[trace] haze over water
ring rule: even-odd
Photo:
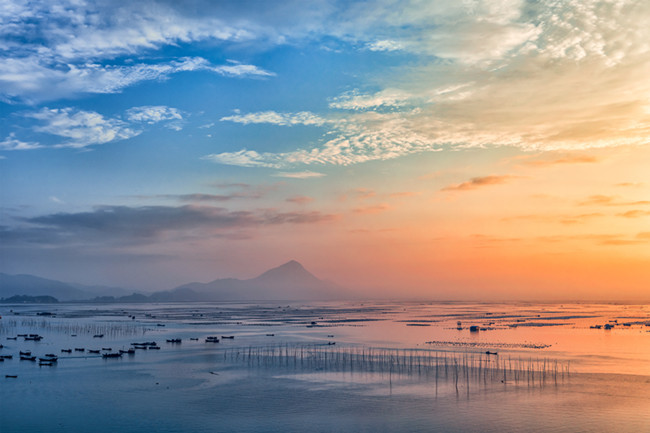
[[[1,374],[19,376],[2,380],[0,425],[9,432],[145,430],[168,432],[203,431],[409,431],[605,431],[638,432],[650,425],[650,305],[573,304],[365,303],[270,303],[71,305],[46,306],[56,317],[38,316],[45,306],[3,306],[0,312],[1,353],[15,355],[0,364]],[[80,352],[60,353],[65,348],[126,350],[134,342],[156,341],[161,350],[140,350],[115,360]],[[41,366],[18,359],[18,351],[26,350],[41,356],[51,352],[60,356],[55,366]],[[22,333],[37,333],[45,337],[38,342],[5,339]],[[529,370],[540,368],[545,361],[549,368],[531,378]],[[612,330],[589,328],[618,321]],[[221,337],[219,343],[204,342],[209,335]],[[166,343],[171,338],[182,338],[181,344]],[[516,363],[522,367],[518,377],[514,374]],[[485,370],[499,362],[497,371]],[[474,368],[463,372],[472,359]],[[474,324],[484,330],[470,332]]]

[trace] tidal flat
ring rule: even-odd
[[[429,431],[638,432],[650,429],[650,305],[598,304],[522,304],[358,302],[324,303],[267,303],[3,305],[0,309],[0,356],[0,431],[15,432],[157,431],[162,432],[414,432]],[[21,359],[20,351],[40,358],[50,354],[59,358],[49,366]],[[44,337],[39,341],[25,339],[34,333]],[[142,343],[155,343],[156,351]],[[102,356],[110,353],[121,354],[113,358]]]

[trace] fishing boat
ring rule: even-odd
[[[47,356],[45,357],[39,357],[39,361],[41,362],[45,362],[54,363],[58,361],[58,357],[54,356],[53,357]]]
[[[221,336],[222,339],[233,339],[236,337],[234,336]]]
[[[174,339],[167,339],[166,342],[169,343],[173,343],[178,344],[182,342],[182,339],[178,338]]]
[[[219,338],[215,336],[208,336],[205,340],[206,343],[219,343]]]
[[[100,350],[94,350],[90,349],[89,348],[88,353],[99,354],[100,352]]]
[[[64,353],[72,353],[72,349],[61,349],[61,352]]]
[[[36,361],[36,356],[31,356],[21,355],[20,358],[21,361]]]
[[[106,353],[102,354],[102,357],[105,358],[118,358],[122,357],[122,353],[116,352],[118,353]]]

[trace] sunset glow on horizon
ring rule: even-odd
[[[10,2],[0,8],[0,119],[0,273],[36,275],[64,281],[124,287],[134,291],[167,290],[184,283],[230,277],[248,279],[294,258],[317,277],[335,282],[356,297],[445,300],[650,301],[650,87],[650,2],[617,0],[420,2],[394,0],[282,2],[122,2],[60,1]]]

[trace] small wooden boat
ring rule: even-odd
[[[100,352],[100,350],[94,350],[90,349],[89,348],[88,353],[99,354]]]
[[[97,334],[93,335],[93,338],[103,338],[104,336],[104,334]]]
[[[167,339],[166,342],[168,343],[172,343],[177,344],[182,343],[182,339],[178,338],[176,339]]]
[[[499,355],[497,354],[499,353],[495,352],[486,351],[485,353],[488,355]]]
[[[0,359],[12,359],[13,356],[11,355],[0,355]]]
[[[8,337],[5,339],[10,340],[17,340],[17,337]]]
[[[190,338],[191,341],[197,341],[200,339],[198,338]]]
[[[473,326],[470,326],[469,330],[471,331],[469,332],[477,332],[479,331],[479,327],[475,325],[471,325]]]
[[[15,375],[5,375],[5,378],[16,378],[19,376]]]
[[[18,337],[24,337],[28,336],[28,334],[17,334]]]
[[[55,354],[49,353],[44,355],[47,357],[52,357],[54,358],[58,356]]]
[[[53,364],[53,362],[44,361],[40,361],[39,364],[39,366],[52,366]]]
[[[162,349],[158,346],[150,346],[149,345],[148,350],[159,350]]]
[[[119,352],[122,354],[127,354],[131,355],[135,354],[135,349],[133,348],[129,348],[131,349],[125,350],[120,349]]]
[[[222,339],[233,339],[236,337],[234,336],[221,336]]]
[[[61,349],[61,352],[64,353],[72,353],[72,349]]]
[[[208,336],[205,340],[206,343],[219,343],[219,338],[215,336]]]
[[[39,357],[39,361],[42,362],[46,362],[53,363],[58,361],[58,358],[56,357],[49,357],[45,356],[47,357]]]
[[[122,357],[122,353],[116,352],[118,353],[106,353],[102,354],[102,357],[105,358],[118,358]]]
[[[22,355],[21,357],[20,355],[20,360],[23,361],[36,361],[36,356],[30,356]]]
[[[109,347],[108,348],[104,347],[103,347],[102,350],[106,351],[110,351],[113,349]]]
[[[19,355],[24,356],[29,356],[31,355],[31,351],[21,351],[20,350]]]
[[[131,343],[132,346],[155,346],[158,344],[154,341],[150,341],[152,342],[146,342],[138,343],[140,342]]]
[[[24,341],[41,341],[43,337],[39,336],[31,336],[31,335],[27,337],[24,337]]]
[[[74,350],[78,352],[84,352],[85,350],[85,348],[75,348]]]
[[[269,333],[265,335],[268,337],[272,337],[276,335],[273,333]]]

